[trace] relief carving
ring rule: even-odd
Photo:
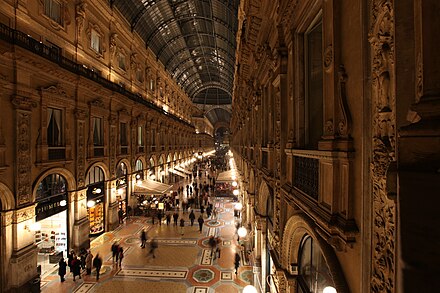
[[[110,60],[110,64],[114,63],[113,62],[114,57],[117,49],[117,41],[118,35],[117,33],[113,33],[110,35],[109,42],[109,46]]]
[[[105,105],[102,100],[102,99],[99,98],[89,102],[89,105],[95,107],[102,109],[106,109]]]
[[[414,102],[418,103],[423,94],[423,63],[422,58],[420,52],[417,57],[417,67],[416,86],[416,101]]]
[[[346,94],[346,83],[347,77],[344,66],[340,64],[338,72],[339,80],[338,84],[339,90],[339,94],[338,99],[341,110],[342,116],[338,123],[338,132],[340,137],[348,138],[350,135],[351,126],[352,122],[351,115],[349,111]]]
[[[32,202],[31,169],[32,165],[31,156],[31,130],[30,126],[31,120],[31,114],[30,109],[26,110],[16,109],[16,146],[17,144],[16,153],[17,162],[16,175],[16,183],[17,202],[19,206]],[[37,106],[35,102],[31,102],[30,99],[22,97],[14,97],[11,102],[17,106],[17,105],[25,108]]]
[[[85,1],[81,1],[81,2],[77,4],[75,8],[76,12],[75,21],[76,19],[77,35],[77,39],[79,44],[81,44],[82,32],[84,27],[84,23],[86,14],[85,8],[86,10],[87,4]]]
[[[395,162],[395,115],[394,62],[394,17],[393,0],[371,0],[371,25],[369,40],[371,45],[372,67],[372,85],[373,119],[372,123],[373,135],[372,141],[373,153],[371,169],[373,206],[372,249],[371,286],[371,292],[395,292],[395,285],[396,235],[396,205],[393,199],[387,198],[387,171],[391,163]]]
[[[85,186],[85,155],[84,134],[84,121],[80,120],[77,120],[78,135],[77,146],[77,181],[78,187],[81,187]],[[75,112],[78,113],[78,110]]]
[[[333,49],[332,45],[329,45],[324,51],[324,68],[327,72],[331,71],[333,63]]]

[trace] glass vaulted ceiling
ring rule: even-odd
[[[236,42],[235,38],[238,24],[237,13],[239,0],[110,0],[110,5],[117,8],[130,23],[132,30],[138,33],[145,41],[147,45],[164,65],[166,69],[177,82],[187,93],[195,104],[210,105],[224,105],[231,104],[234,71]],[[227,119],[230,115],[215,115],[210,119]],[[210,121],[214,124],[218,121]]]

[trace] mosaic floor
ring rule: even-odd
[[[198,230],[198,225],[189,226],[188,214],[179,214],[187,220],[184,235],[180,234],[180,229],[172,225],[152,225],[150,219],[139,217],[132,218],[113,231],[103,234],[91,243],[92,255],[100,254],[103,259],[100,280],[96,282],[96,274],[93,270],[91,276],[87,276],[83,273],[82,278],[74,282],[71,274],[66,275],[66,282],[60,283],[56,270],[43,279],[41,283],[43,293],[60,292],[87,293],[96,292],[102,293],[109,292],[153,292],[157,293],[164,292],[169,293],[176,292],[195,293],[228,292],[239,292],[252,280],[252,270],[250,266],[241,266],[236,276],[234,269],[234,257],[237,246],[233,213],[233,204],[223,199],[217,199],[214,204],[220,209],[217,219],[207,219],[205,214],[205,224],[201,234]],[[140,249],[140,233],[145,227],[148,231],[148,237],[157,237],[158,245],[154,258],[148,255],[149,248]],[[211,259],[211,251],[206,243],[210,235],[222,236],[221,258]],[[125,256],[120,267],[113,264],[110,249],[115,240],[123,246]],[[196,219],[199,214],[199,210],[195,209]]]

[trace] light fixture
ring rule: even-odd
[[[258,292],[256,288],[252,285],[248,285],[244,287],[242,292],[245,293],[256,293]]]
[[[65,200],[61,200],[60,202],[60,206],[63,207],[67,205],[67,201]]]
[[[238,189],[234,189],[233,191],[233,195],[238,196],[239,194],[239,190]]]
[[[87,203],[87,207],[90,208],[94,207],[96,203],[94,200],[89,200]]]
[[[237,187],[238,183],[235,181],[233,181],[232,184],[233,187]]]
[[[237,231],[237,233],[240,238],[244,238],[247,234],[247,229],[244,227],[240,227]]]
[[[237,204],[236,202],[234,209],[237,210],[241,210],[243,206],[242,205],[239,201]]]
[[[323,293],[337,293],[337,291],[334,287],[330,286],[326,286],[323,290]]]
[[[235,175],[232,175],[231,179],[235,181],[237,179]]]
[[[157,205],[159,203],[156,199],[155,204]]]
[[[100,194],[102,192],[101,188],[97,187],[99,188],[94,188],[92,192],[94,194]]]
[[[136,176],[136,180],[137,178],[138,180],[141,178],[140,174],[137,174]]]

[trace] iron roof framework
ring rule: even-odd
[[[145,40],[146,44],[156,55],[158,59],[175,80],[190,97],[195,104],[202,105],[224,105],[232,103],[232,96],[235,60],[236,34],[238,23],[237,17],[239,0],[109,0],[110,5],[118,9],[131,25],[131,29],[137,33]],[[229,123],[230,114],[223,111],[215,111],[220,113],[207,115],[214,125],[219,119]]]

